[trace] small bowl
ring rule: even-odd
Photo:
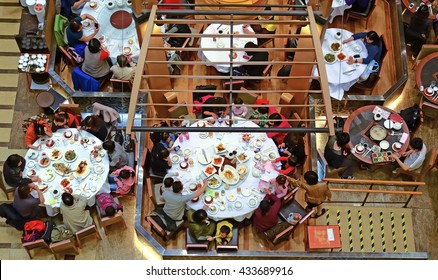
[[[383,141],[380,141],[379,145],[381,149],[382,148],[384,150],[388,149],[390,146],[389,142],[385,140],[381,140]]]
[[[33,169],[32,169],[27,172],[27,176],[30,177],[36,176],[36,171]]]
[[[272,153],[269,153],[269,159],[271,160],[275,160],[276,158],[276,156],[274,152],[270,152]]]
[[[187,162],[183,161],[181,161],[180,164],[179,164],[182,169],[187,169],[189,165]]]
[[[190,201],[194,202],[194,203],[199,201],[199,196],[194,198]]]
[[[192,192],[196,191],[197,189],[197,185],[196,184],[192,184],[189,186],[189,190]]]
[[[204,202],[207,204],[211,204],[213,201],[213,197],[212,197],[208,195],[204,197]]]

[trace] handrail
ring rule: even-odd
[[[350,183],[367,184],[372,183],[372,184],[391,185],[395,185],[414,186],[423,186],[427,184],[424,182],[404,181],[398,181],[384,180],[354,179],[346,181],[345,179],[333,178],[324,178],[324,181],[328,182],[337,183],[341,183],[345,184]]]
[[[408,191],[394,191],[380,190],[376,190],[358,189],[345,189],[332,188],[329,190],[333,191],[348,192],[370,193],[374,193],[389,194],[404,194],[419,195],[423,194],[422,192]]]

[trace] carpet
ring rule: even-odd
[[[338,251],[349,252],[415,252],[415,246],[412,219],[412,209],[402,208],[384,208],[370,207],[338,206],[326,205],[325,208],[327,210],[325,214],[316,220],[316,225],[339,225],[340,230],[342,248]]]

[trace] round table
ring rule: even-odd
[[[402,1],[404,5],[411,13],[415,13],[420,6],[421,2],[422,3],[424,2],[421,0],[402,0]],[[431,6],[432,12],[429,16],[430,19],[435,19],[437,14],[438,14],[438,3],[435,1],[434,1]]]
[[[350,134],[350,141],[348,145],[355,157],[364,162],[369,164],[373,163],[371,156],[373,152],[369,150],[374,145],[379,146],[380,141],[376,141],[371,138],[369,132],[372,127],[376,125],[380,125],[384,128],[384,121],[387,120],[383,117],[380,121],[375,121],[373,112],[377,112],[377,109],[384,112],[380,114],[383,116],[385,111],[387,112],[390,118],[393,113],[396,117],[400,117],[396,112],[388,108],[381,106],[370,105],[359,108],[350,115],[345,123],[343,131]],[[405,152],[409,145],[409,130],[405,122],[403,121],[401,130],[395,130],[387,129],[387,134],[385,140],[389,141],[390,147],[384,151],[395,152],[392,147],[392,143],[399,142],[403,143],[401,149],[396,152],[401,153]],[[354,148],[358,143],[367,144],[369,149],[361,154],[356,153]],[[390,163],[390,161],[379,163],[380,164]],[[393,131],[395,135],[391,135]]]
[[[65,191],[60,182],[65,179],[70,182],[69,186],[73,194],[86,196],[87,200],[87,205],[92,206],[95,202],[95,195],[99,192],[110,192],[109,185],[107,181],[109,170],[109,158],[105,150],[100,150],[101,155],[101,159],[98,163],[91,153],[95,146],[101,146],[102,141],[88,132],[84,131],[78,133],[77,129],[70,128],[68,129],[59,129],[51,138],[45,137],[38,139],[33,145],[37,145],[41,144],[41,149],[37,150],[29,149],[26,155],[26,165],[22,175],[29,178],[30,172],[35,171],[42,181],[41,183],[36,183],[39,187],[49,186],[43,193],[45,200],[46,211],[49,216],[55,216],[59,211],[61,200],[61,194]],[[74,171],[67,174],[57,171],[53,166],[57,163],[63,163]],[[74,159],[67,161],[64,154],[72,149],[78,156]],[[84,172],[80,174],[76,171],[78,166],[82,161],[86,161],[87,167]],[[44,156],[49,157],[50,161],[47,166],[40,165],[40,161]],[[49,148],[46,144],[47,140],[53,140],[55,144]],[[65,137],[65,131],[71,131],[73,135],[69,138]],[[33,191],[31,195],[38,197],[37,191]],[[74,141],[74,134],[78,134],[78,140]],[[88,143],[83,143],[84,139],[89,139]],[[58,195],[54,195],[54,190],[58,190]],[[56,157],[56,151],[62,156]]]
[[[200,48],[216,48],[219,50],[209,51],[201,51],[201,58],[203,61],[210,62],[225,62],[230,61],[230,37],[216,37],[216,41],[213,41],[213,37],[203,37],[200,41]],[[227,25],[219,24],[210,24],[206,29],[203,34],[217,34],[219,35],[221,31],[222,36],[231,33],[231,26]],[[245,37],[245,38],[233,36],[233,46],[236,48],[243,48],[247,42],[254,42],[257,46],[257,38],[251,38]],[[233,59],[233,66],[238,67],[240,62],[246,62],[249,60],[242,57],[246,54],[245,51],[236,51],[237,55],[237,58]],[[225,73],[229,73],[230,67],[230,63],[226,64],[216,64],[208,65],[214,67],[220,72]],[[243,34],[243,25],[233,25],[233,33]]]
[[[235,184],[228,184],[230,188],[226,189],[223,181],[220,186],[213,188],[208,187],[205,194],[201,195],[198,202],[191,202],[187,203],[188,207],[195,210],[200,209],[204,206],[204,197],[209,194],[215,199],[211,205],[216,206],[218,212],[211,212],[210,207],[207,211],[210,218],[217,221],[229,218],[233,218],[237,221],[242,221],[246,218],[250,218],[257,207],[266,194],[260,191],[259,184],[260,179],[269,180],[277,177],[279,173],[272,162],[268,160],[264,165],[265,172],[260,172],[260,178],[253,170],[256,164],[261,162],[254,160],[256,147],[261,143],[259,154],[268,156],[270,153],[274,153],[276,157],[280,156],[273,140],[267,137],[266,133],[251,133],[251,141],[247,144],[242,139],[243,133],[213,133],[210,138],[208,133],[200,133],[190,132],[188,141],[185,137],[182,143],[177,139],[174,145],[179,145],[181,148],[179,154],[179,160],[175,162],[169,172],[179,172],[178,177],[184,185],[184,189],[183,194],[190,193],[190,185],[200,182],[207,177],[204,172],[207,165],[201,163],[205,153],[207,159],[211,159],[216,156],[227,156],[230,152],[220,153],[216,153],[216,148],[221,142],[227,150],[236,150],[238,155],[244,152],[248,159],[243,162],[237,161],[237,166],[244,165],[247,169],[246,175]],[[184,160],[185,154],[193,160],[193,165],[184,170],[180,167],[179,162]],[[238,123],[233,125],[245,127],[259,127],[251,121],[238,121]],[[242,207],[238,209],[235,207],[237,200],[241,202]],[[192,126],[197,126],[199,122],[205,123],[205,119],[193,124]],[[177,155],[173,151],[170,156],[173,162],[173,157]],[[256,204],[250,205],[250,200],[255,200]],[[225,206],[225,210],[220,210],[221,205]],[[242,191],[238,195],[238,187]],[[258,138],[261,142],[256,144]],[[217,122],[213,126],[219,126]],[[227,164],[227,158],[223,163]],[[216,192],[219,194],[216,199]],[[269,186],[268,182],[265,186]]]
[[[366,68],[367,64],[356,64],[348,65],[347,62],[349,56],[353,56],[359,54],[361,58],[366,58],[368,55],[367,50],[361,39],[358,39],[342,45],[342,52],[346,55],[346,59],[343,61],[336,60],[333,64],[326,63],[326,68],[328,79],[330,92],[330,96],[338,100],[342,100],[345,91],[349,91],[350,87],[358,81],[360,76]],[[354,34],[346,29],[331,28],[326,30],[322,46],[323,55],[330,53],[338,54],[339,52],[335,53],[330,49],[330,45],[335,42],[340,42],[352,36]],[[356,52],[353,47],[359,45],[360,47],[360,52]],[[335,34],[339,32],[341,33],[341,37],[337,38]],[[317,71],[316,67],[314,71]],[[352,70],[352,72],[348,71]]]
[[[430,85],[432,81],[438,82],[438,71],[437,67],[438,63],[438,52],[429,55],[423,58],[420,62],[416,69],[416,82],[419,89],[422,85],[424,87],[424,91],[422,91],[423,96],[429,101],[435,104],[438,104],[438,92],[433,93],[431,94],[427,94],[427,89]]]
[[[119,6],[118,1],[113,1],[114,8],[109,9],[106,4],[111,1],[103,0],[94,0],[98,5],[94,8],[90,8],[90,2],[87,2],[84,6],[81,14],[90,14],[98,21],[100,29],[96,36],[109,51],[111,59],[114,65],[118,55],[131,52],[133,61],[137,62],[140,51],[140,48],[135,23],[132,19],[132,12],[131,7],[126,0],[121,0],[122,6]],[[84,26],[82,31],[86,37],[94,32],[94,23],[88,19],[87,19],[82,22]],[[119,17],[117,23],[112,23],[115,14],[115,17],[124,16],[122,21]]]
[[[42,108],[47,108],[53,104],[55,100],[55,98],[51,92],[47,91],[42,91],[44,92],[40,92],[36,97],[36,103]]]

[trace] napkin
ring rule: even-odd
[[[404,144],[408,138],[409,136],[409,134],[405,133],[403,133],[399,141],[400,142]]]
[[[349,66],[343,66],[343,74],[349,74],[357,70],[356,69],[356,68],[352,66],[348,65]]]
[[[399,115],[395,114],[391,114],[390,116],[390,120],[395,121],[393,122],[403,123],[403,118]]]

